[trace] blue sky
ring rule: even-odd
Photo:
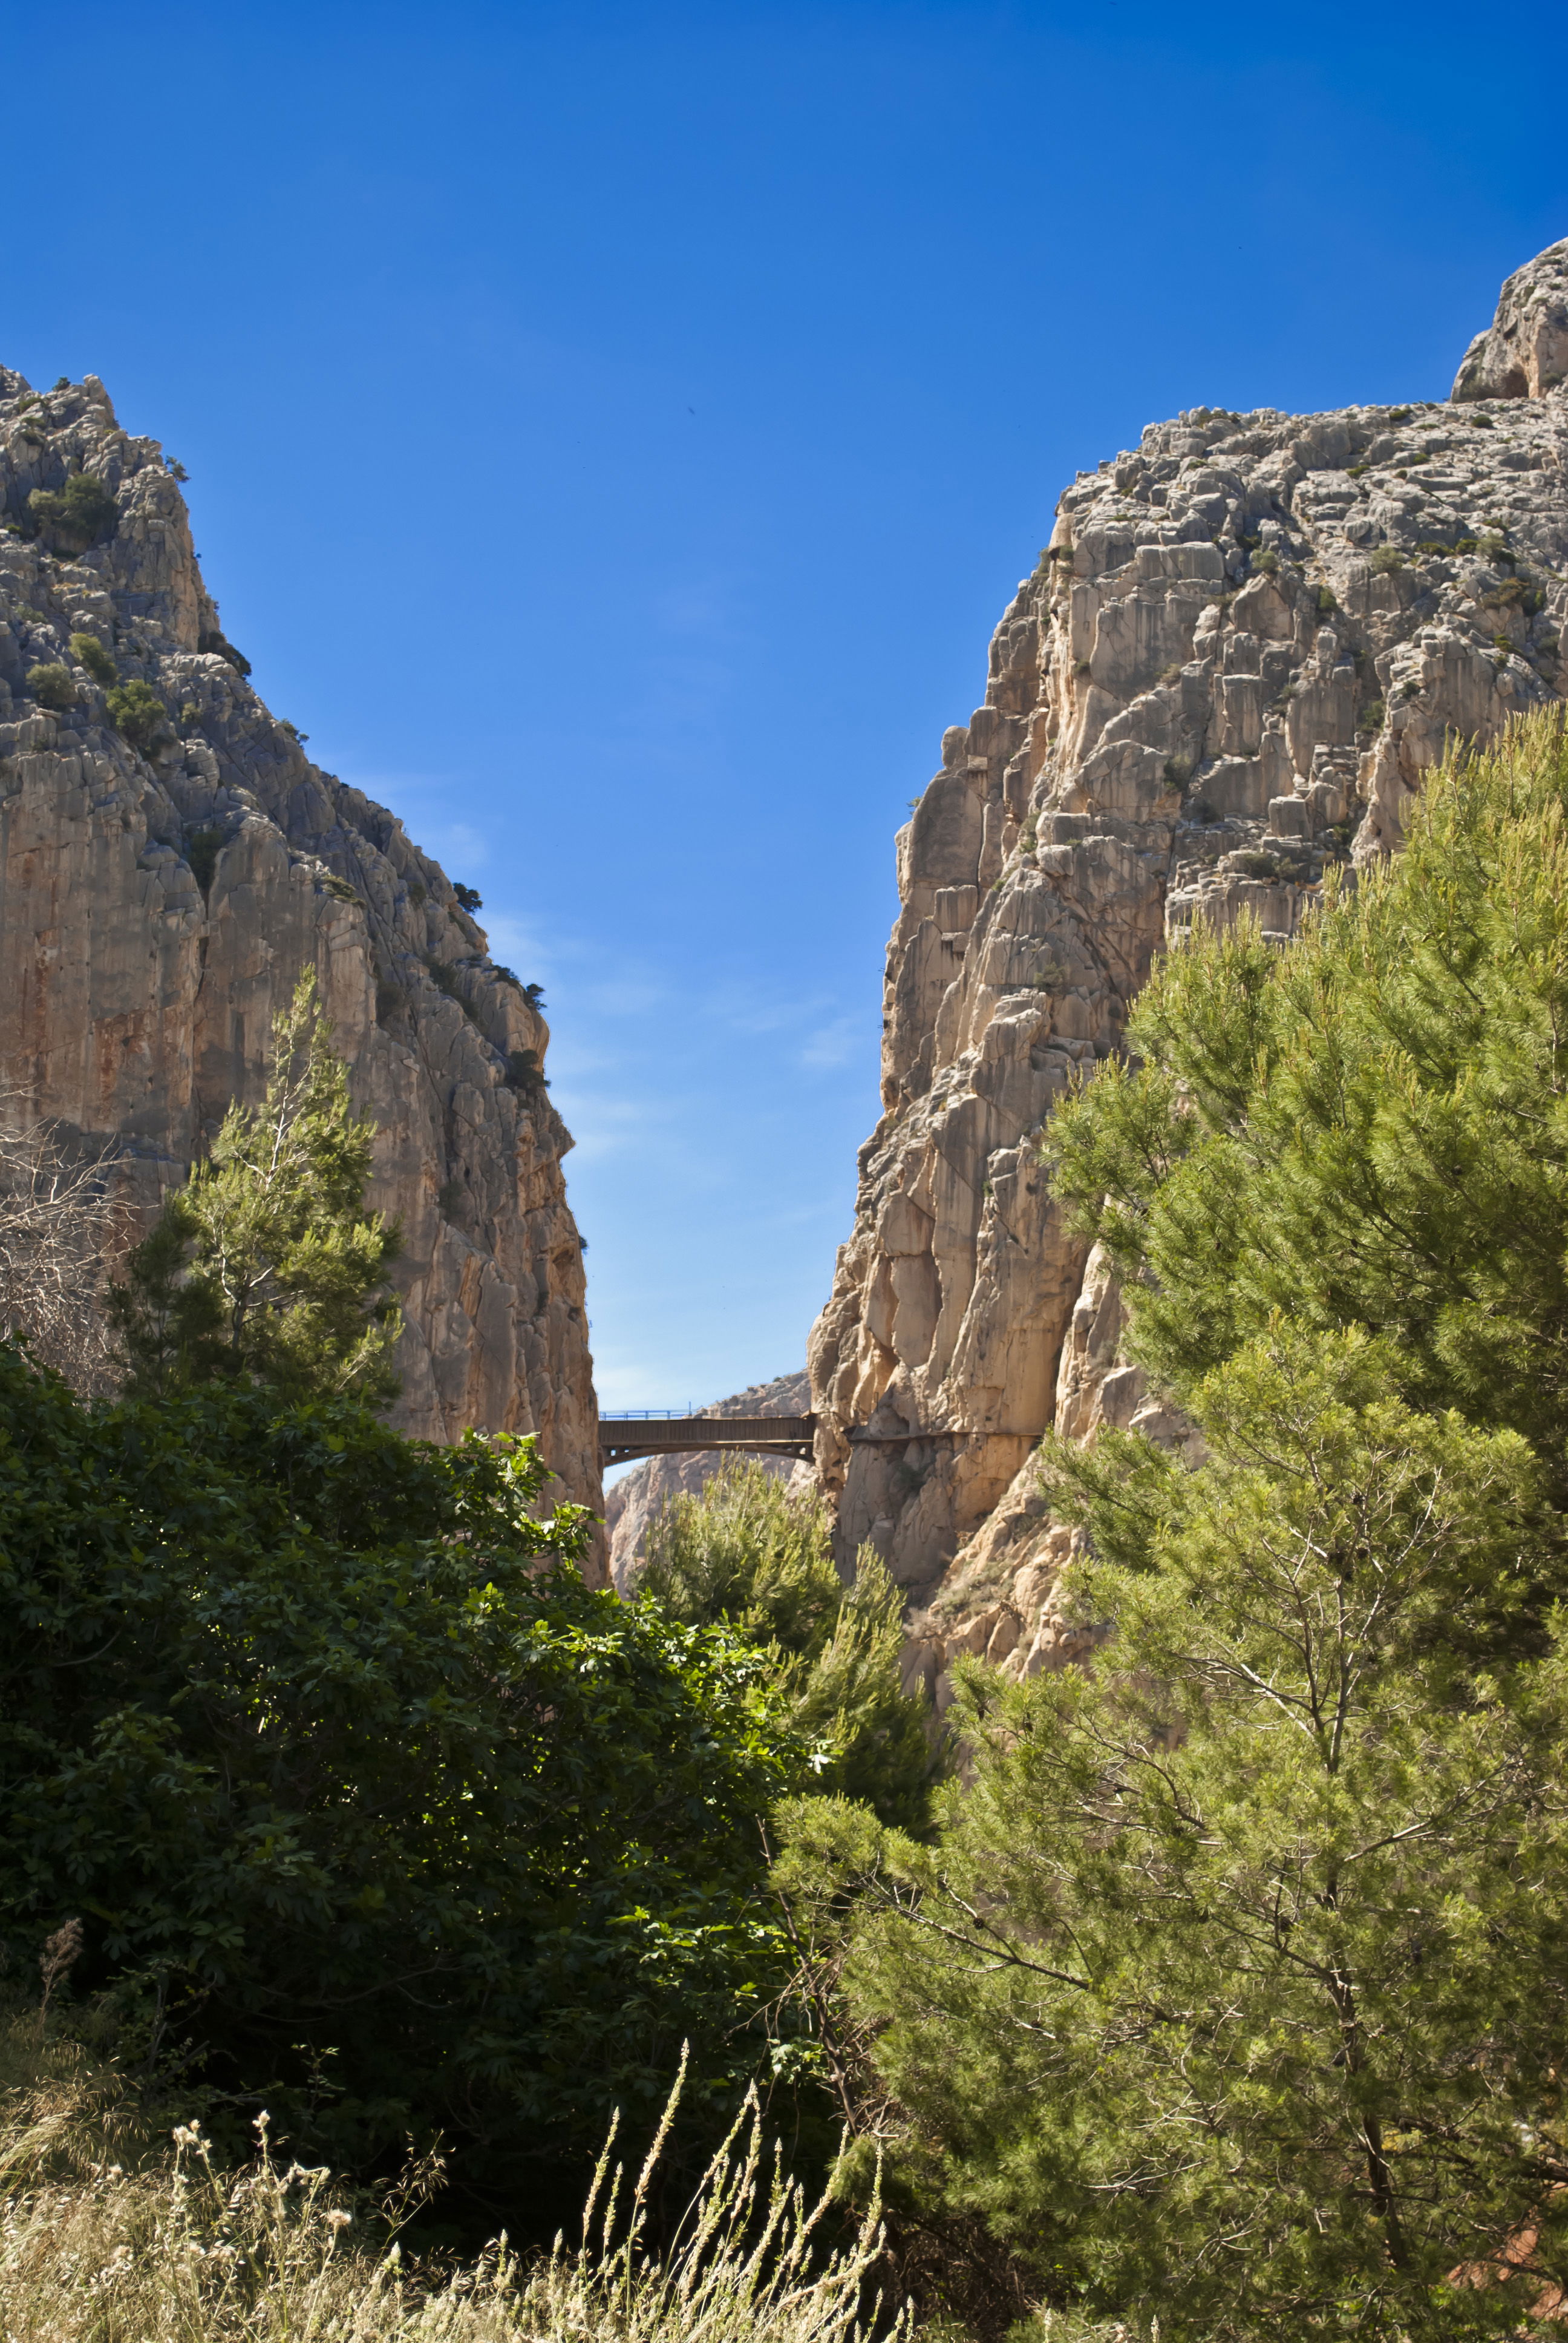
[[[110,6],[82,0],[69,12],[8,11],[14,124],[0,357],[37,381],[101,373],[125,421],[186,462],[203,568],[267,701],[307,730],[320,761],[395,807],[455,876],[480,888],[494,950],[547,989],[554,1095],[578,1138],[568,1181],[588,1252],[595,1348],[607,1406],[698,1402],[796,1366],[851,1216],[856,1151],[875,1121],[881,953],[893,911],[892,834],[982,688],[988,632],[1046,536],[1059,488],[1157,418],[1194,404],[1297,407],[1443,394],[1503,275],[1568,228],[1568,151],[1560,131],[1568,17],[1418,6],[879,5],[296,5]]]

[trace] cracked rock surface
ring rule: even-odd
[[[1106,1419],[1180,1442],[1186,1432],[1120,1354],[1121,1303],[1104,1263],[1065,1227],[1036,1161],[1041,1124],[1070,1081],[1119,1048],[1129,1008],[1167,938],[1247,912],[1283,940],[1319,894],[1326,870],[1395,850],[1411,797],[1452,736],[1485,742],[1515,713],[1562,695],[1568,577],[1568,241],[1510,278],[1494,325],[1467,352],[1452,400],[1293,416],[1193,409],[1077,480],[1061,497],[1050,544],[995,631],[983,705],[943,738],[941,766],[897,841],[900,912],[886,962],[882,1119],[861,1152],[856,1222],[809,1348],[820,1475],[837,1503],[843,1553],[869,1537],[909,1593],[911,1669],[939,1682],[954,1649],[983,1651],[1011,1671],[1059,1664],[1078,1646],[1051,1614],[1051,1589],[1070,1541],[1034,1493],[1030,1452],[1050,1424],[1081,1438]]]
[[[272,1020],[305,968],[315,969],[358,1105],[378,1123],[372,1202],[403,1224],[400,1427],[441,1441],[468,1426],[538,1433],[560,1493],[598,1507],[599,1473],[580,1242],[565,1199],[562,1158],[571,1143],[542,1082],[548,1031],[528,990],[495,962],[448,880],[387,811],[307,760],[296,733],[262,705],[203,585],[178,486],[156,441],[126,436],[96,377],[42,395],[0,368],[0,1063],[24,1111],[57,1120],[95,1149],[112,1142],[133,1229],[145,1226],[235,1101],[260,1097]],[[141,718],[110,709],[110,692],[140,685]]]

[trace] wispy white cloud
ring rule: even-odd
[[[864,1038],[861,1021],[847,1016],[840,1016],[809,1037],[798,1053],[798,1062],[804,1068],[815,1071],[833,1070],[852,1062],[861,1049]]]

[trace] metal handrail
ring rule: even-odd
[[[601,1413],[599,1421],[611,1423],[642,1421],[678,1421],[703,1417],[704,1412],[689,1403],[684,1409],[650,1409],[623,1410],[609,1413]]]

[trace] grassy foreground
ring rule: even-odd
[[[140,2136],[128,2103],[69,2046],[42,2040],[36,2020],[19,2020],[0,2038],[0,2074],[10,2080],[0,2102],[0,2338],[6,2343],[363,2343],[419,2338],[421,2343],[578,2343],[589,2337],[649,2343],[855,2343],[861,2336],[901,2343],[910,2324],[878,2282],[882,2235],[874,2207],[851,2246],[830,2251],[818,2238],[829,2199],[808,2207],[767,2152],[753,2101],[709,2168],[662,2258],[646,2243],[648,2197],[662,2134],[635,2182],[613,2157],[613,2135],[595,2177],[578,2244],[522,2262],[500,2237],[471,2263],[424,2265],[404,2257],[396,2237],[433,2174],[417,2169],[377,2208],[352,2205],[327,2170],[286,2162],[272,2151],[262,2117],[256,2158],[241,2170],[220,2169],[198,2123],[180,2124],[161,2142]]]

